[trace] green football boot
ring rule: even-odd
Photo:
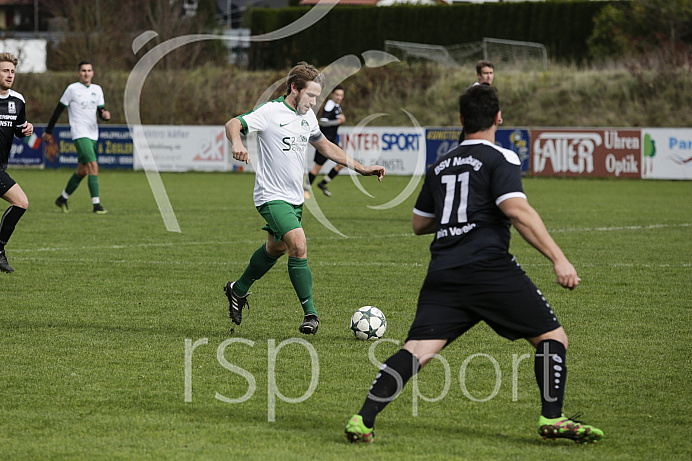
[[[573,440],[577,443],[595,443],[603,438],[604,434],[602,430],[584,423],[575,419],[580,416],[579,414],[568,418],[563,413],[562,417],[549,419],[542,416],[539,418],[538,429],[539,434],[545,439],[549,438],[554,440],[558,438],[564,438]]]
[[[374,436],[374,430],[365,426],[361,415],[354,415],[349,421],[345,430],[345,435],[348,441],[352,443],[369,443],[373,442]]]

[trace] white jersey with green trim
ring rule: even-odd
[[[68,108],[69,123],[71,128],[72,139],[87,138],[94,140],[98,140],[97,108],[105,105],[103,90],[99,85],[93,83],[87,86],[80,82],[75,82],[67,87],[59,102]]]
[[[311,108],[305,115],[299,115],[294,108],[289,105],[283,96],[259,106],[247,113],[237,117],[242,125],[242,133],[247,135],[252,132],[258,132],[259,151],[257,160],[253,166],[256,173],[253,199],[256,207],[273,200],[282,200],[294,205],[298,205],[304,203],[303,177],[305,169],[305,160],[308,149],[308,143],[319,141],[323,136],[319,128],[318,120]]]

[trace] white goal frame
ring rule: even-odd
[[[490,61],[496,64],[505,63],[509,65],[524,65],[536,60],[545,72],[547,70],[548,60],[546,47],[542,43],[523,41],[519,41],[484,37],[481,41],[464,43],[447,46],[389,40],[385,40],[385,51],[393,54],[403,60],[414,58],[437,62],[441,64],[453,67],[467,66],[481,59]]]

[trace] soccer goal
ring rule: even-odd
[[[473,66],[479,59],[488,60],[504,68],[513,67],[528,70],[542,69],[543,71],[547,70],[547,51],[544,45],[540,43],[491,38],[483,38],[482,41],[470,42],[447,46],[385,40],[385,50],[403,60],[427,60],[454,67]]]
[[[508,40],[491,38],[483,38],[482,43],[483,59],[488,60],[494,63],[502,63],[503,67],[512,66],[523,68],[535,68],[542,67],[543,71],[547,70],[548,61],[546,48],[543,44],[534,42]]]
[[[395,56],[403,61],[407,61],[424,60],[437,62],[444,65],[451,66],[459,66],[459,65],[444,46],[438,45],[433,45],[417,43],[385,40],[385,51]]]

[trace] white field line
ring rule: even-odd
[[[686,227],[692,226],[692,223],[682,223],[673,225],[665,224],[655,224],[643,226],[642,225],[632,226],[597,227],[589,228],[576,228],[554,229],[549,230],[550,233],[560,233],[583,232],[607,232],[620,231],[643,230],[663,229],[667,228]]]
[[[45,258],[17,255],[22,253],[31,254],[38,254],[48,252],[84,252],[131,249],[202,246],[210,246],[219,247],[257,244],[259,239],[243,239],[245,240],[149,243],[119,245],[73,246],[31,248],[14,248],[10,250],[13,258],[25,260],[41,260]],[[612,232],[623,231],[640,231],[686,227],[691,227],[692,223],[682,223],[678,224],[659,224],[632,226],[594,227],[550,229],[550,233]],[[52,261],[73,262],[96,262],[154,264],[194,264],[193,259],[182,261],[178,261],[86,258],[51,258]],[[415,266],[427,265],[427,259],[422,263],[390,262],[379,262],[375,261],[354,263],[344,262],[327,262],[311,261],[310,265],[335,266],[343,266],[348,265],[393,267],[400,266]],[[338,236],[314,237],[308,237],[308,241],[355,240],[373,240],[383,238],[418,238],[414,233],[399,233],[401,234],[357,236],[346,239]],[[673,265],[621,264],[613,263],[612,266],[633,267],[689,267],[692,263],[684,263]],[[224,266],[231,265],[246,265],[247,261],[239,262],[215,263],[207,260],[204,264]],[[588,264],[580,264],[580,266],[588,266]],[[420,238],[430,238],[425,236]]]
[[[206,260],[202,261],[186,260],[152,260],[92,258],[54,258],[17,256],[11,259],[15,260],[44,262],[48,260],[52,262],[84,264],[112,264],[145,265],[190,266],[201,265],[205,267],[211,266],[220,267],[243,267],[247,266],[247,261],[226,261],[222,262]],[[380,262],[376,261],[354,262],[342,261],[338,262],[322,261],[315,261],[314,259],[310,261],[310,267],[390,267],[394,268],[403,267],[427,267],[429,261],[417,262]],[[638,263],[618,263],[614,262],[607,265],[616,268],[683,268],[692,267],[692,262],[686,262],[675,264],[664,263],[660,264]],[[521,263],[521,267],[547,267],[551,265],[547,260],[543,263]],[[579,263],[578,268],[591,267],[602,267],[604,264]]]

